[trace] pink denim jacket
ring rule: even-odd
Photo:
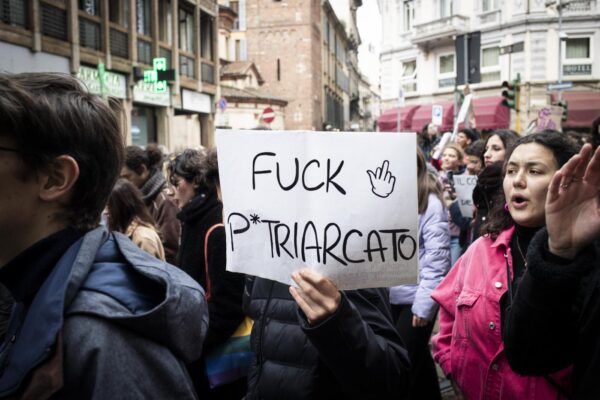
[[[433,299],[440,304],[439,319],[439,332],[432,340],[434,357],[446,375],[451,377],[457,384],[467,399],[504,400],[532,399],[549,400],[565,398],[558,389],[549,382],[548,378],[569,392],[571,377],[571,368],[547,377],[524,377],[512,371],[505,356],[501,330],[501,312],[500,299],[507,290],[507,261],[512,274],[512,259],[510,249],[510,241],[515,228],[510,228],[500,234],[495,241],[488,237],[481,237],[471,245],[432,294]]]

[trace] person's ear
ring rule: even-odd
[[[78,163],[73,157],[66,155],[61,155],[53,160],[52,163],[39,173],[40,190],[39,194],[41,199],[48,202],[52,202],[64,199],[69,195],[71,190],[77,181],[80,173]]]
[[[138,175],[143,179],[141,180],[145,181],[148,179],[149,175],[149,170],[146,165],[142,164],[141,164],[136,172],[138,172]]]

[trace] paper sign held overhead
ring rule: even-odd
[[[413,132],[397,135],[374,133],[350,133],[217,130],[216,136],[224,209],[224,221],[227,237],[227,269],[291,284],[291,273],[305,267],[311,267],[328,277],[341,289],[383,287],[416,282],[418,259],[416,168],[416,136]]]

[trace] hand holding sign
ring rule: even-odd
[[[290,286],[290,293],[304,313],[309,321],[310,325],[314,325],[320,322],[335,313],[341,301],[341,294],[335,285],[327,278],[315,271],[306,268],[292,274],[292,278],[299,288]]]
[[[372,170],[367,170],[370,180],[372,188],[373,193],[378,196],[384,198],[388,197],[393,191],[396,179],[388,170],[389,166],[389,162],[385,160],[382,165],[376,169],[375,174]]]

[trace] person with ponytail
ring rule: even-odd
[[[128,180],[140,189],[145,204],[156,223],[165,252],[166,261],[175,265],[179,245],[180,225],[177,215],[180,209],[166,192],[167,182],[162,170],[163,160],[163,153],[156,144],[148,144],[145,149],[135,146],[127,146],[125,164],[122,169],[121,177]]]

